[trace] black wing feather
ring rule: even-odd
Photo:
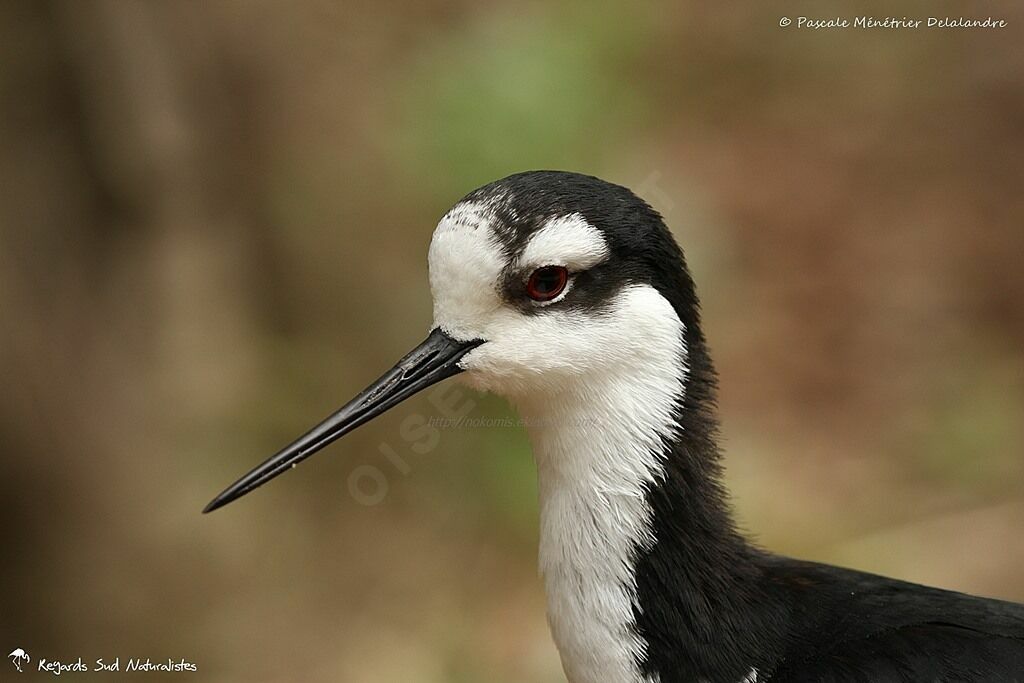
[[[776,557],[767,563],[770,580],[792,608],[782,656],[767,679],[774,683],[889,683],[988,683],[1024,683],[1024,605],[928,587],[852,570]]]
[[[812,658],[783,665],[769,680],[776,683],[1024,683],[1024,639],[986,633],[946,623],[928,623],[904,627],[878,635],[840,644]]]

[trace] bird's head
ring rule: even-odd
[[[682,271],[681,256],[658,215],[628,190],[590,177],[558,172],[537,172],[514,175],[477,190],[458,203],[439,221],[429,249],[430,282],[434,301],[434,327],[458,343],[483,342],[469,350],[456,364],[467,373],[462,377],[474,387],[518,399],[533,395],[557,392],[631,368],[647,359],[652,348],[668,349],[679,342],[678,315],[662,291],[677,291],[669,279]]]
[[[428,386],[459,373],[473,387],[503,395],[520,404],[537,398],[557,401],[564,392],[597,392],[607,378],[653,372],[652,381],[681,383],[689,345],[699,341],[696,300],[682,254],[657,213],[627,189],[595,178],[566,172],[542,171],[513,175],[475,190],[457,203],[438,223],[429,250],[430,283],[434,302],[434,324],[430,335],[391,369],[332,416],[235,483],[207,506],[207,512],[240,497],[358,426]]]

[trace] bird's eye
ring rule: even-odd
[[[530,276],[526,288],[528,296],[533,300],[542,302],[552,300],[564,291],[568,281],[568,272],[566,268],[561,266],[547,266],[536,269]]]

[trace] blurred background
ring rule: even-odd
[[[980,5],[948,2],[866,3],[794,2],[779,10],[695,3],[332,2],[7,2],[0,3],[0,382],[0,503],[3,507],[1,646],[51,658],[184,658],[198,664],[200,681],[563,681],[536,572],[537,510],[534,468],[523,432],[513,425],[441,430],[429,453],[402,438],[400,424],[411,415],[441,416],[429,396],[420,396],[347,437],[293,473],[211,517],[198,512],[216,492],[341,404],[424,336],[431,319],[425,252],[436,220],[465,192],[507,173],[540,167],[578,170],[631,186],[661,211],[687,253],[703,300],[707,334],[719,371],[728,481],[742,527],[776,551],[1020,601],[1024,590],[1024,8],[1008,0],[984,4],[1008,29],[811,31],[779,28],[780,15],[974,16]],[[509,416],[502,400],[452,392],[477,418]]]

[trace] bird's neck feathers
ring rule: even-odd
[[[662,304],[632,308],[636,329],[654,338],[622,340],[634,350],[624,362],[565,384],[558,392],[513,400],[526,422],[538,467],[541,515],[540,565],[547,593],[549,621],[570,682],[657,680],[651,661],[653,643],[691,633],[706,639],[716,627],[704,601],[708,591],[728,591],[722,584],[743,579],[750,551],[733,529],[720,478],[713,409],[715,378],[698,329],[688,329],[668,300],[657,295]],[[669,608],[665,615],[647,605],[652,600]]]
[[[679,437],[665,444],[664,466],[660,483],[649,491],[646,499],[651,511],[651,535],[656,542],[638,554],[634,572],[638,596],[635,628],[647,646],[640,668],[645,675],[660,674],[662,680],[708,680],[741,681],[756,680],[758,661],[773,636],[775,607],[763,589],[763,552],[749,544],[736,530],[722,479],[715,410],[716,377],[699,332],[690,339],[687,390],[677,417]]]

